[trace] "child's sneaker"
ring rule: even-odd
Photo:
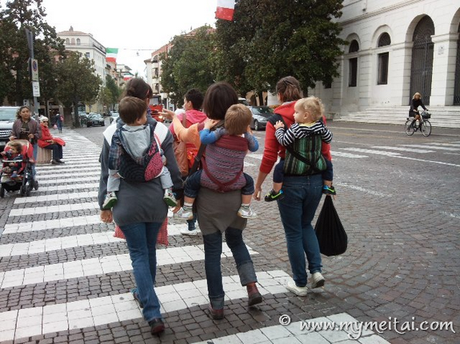
[[[171,189],[165,189],[165,191],[163,199],[168,206],[173,207],[177,206],[177,201],[174,194]]]
[[[257,214],[252,210],[250,206],[246,205],[241,205],[241,206],[238,211],[238,216],[239,216],[243,218],[249,219],[253,218],[257,218]]]
[[[323,188],[322,193],[327,195],[331,195],[335,196],[336,194],[335,188],[332,186],[328,187],[330,186],[324,185]]]
[[[186,221],[188,220],[192,220],[193,218],[193,207],[187,206],[183,206],[183,207],[179,209],[179,211],[174,214],[173,218]]]
[[[264,199],[267,202],[272,202],[270,201],[280,200],[284,198],[284,194],[282,189],[280,189],[277,193],[276,191],[272,189],[268,194],[267,193]]]
[[[106,197],[102,206],[102,209],[105,210],[110,210],[117,202],[117,197],[115,193],[116,192],[109,192],[106,196]]]

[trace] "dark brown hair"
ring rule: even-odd
[[[28,112],[31,112],[30,108],[27,106],[22,106],[17,110],[16,117],[17,118],[23,118],[20,115],[21,111],[25,108],[26,108],[30,111]],[[32,112],[31,115],[32,117]]]
[[[138,98],[143,100],[152,98],[153,93],[152,89],[143,79],[139,78],[133,78],[128,81],[123,96],[130,96]]]
[[[301,92],[300,84],[298,80],[291,76],[281,78],[276,85],[276,91],[279,96],[281,101],[284,102],[294,101],[299,99],[302,97]]]
[[[229,135],[240,135],[246,133],[247,129],[251,122],[252,114],[248,107],[242,104],[236,104],[231,106],[227,111],[225,117],[225,128]]]
[[[225,82],[217,82],[208,88],[204,98],[203,105],[203,110],[206,114],[208,118],[218,120],[223,120],[227,111],[230,106],[238,103],[238,96],[235,90],[229,83]]]
[[[136,97],[126,96],[120,101],[119,106],[119,114],[124,123],[128,124],[132,124],[138,119],[140,119],[147,110],[147,104],[142,100]]]

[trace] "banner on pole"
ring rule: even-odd
[[[234,10],[235,4],[235,0],[217,0],[217,3],[216,18],[219,19],[232,21],[233,19]]]

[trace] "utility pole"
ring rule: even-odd
[[[33,95],[33,101],[34,105],[33,112],[38,115],[39,113],[40,104],[38,102],[37,97],[40,97],[39,81],[38,76],[38,62],[34,58],[34,35],[32,31],[25,29],[28,44],[29,52],[29,67],[31,79]]]

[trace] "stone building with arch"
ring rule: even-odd
[[[322,97],[328,112],[346,115],[350,113],[388,107],[400,107],[406,110],[414,92],[422,93],[424,103],[430,106],[460,110],[460,84],[460,2],[456,0],[389,0],[385,1],[371,0],[343,0],[343,14],[339,21],[343,29],[340,36],[350,44],[343,47],[344,54],[341,58],[339,76],[328,86],[320,82],[308,93]]]

